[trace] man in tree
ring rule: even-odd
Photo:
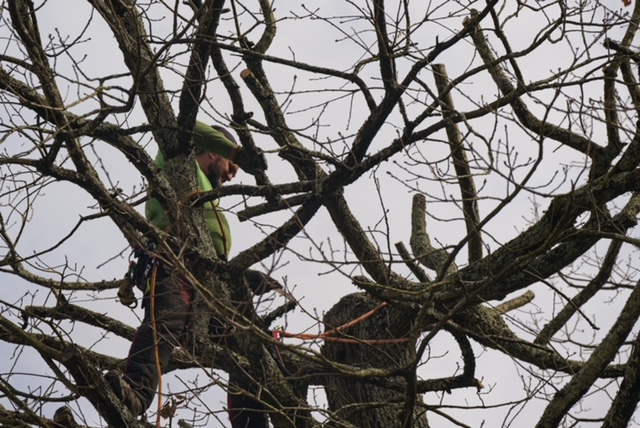
[[[173,349],[177,346],[187,324],[193,298],[193,287],[187,279],[149,251],[142,251],[134,271],[133,282],[145,291],[143,302],[145,313],[142,325],[138,328],[130,349],[124,374],[114,370],[107,373],[107,378],[115,392],[132,413],[140,415],[150,406],[159,382],[159,369],[163,374],[168,365]],[[252,175],[267,168],[263,154],[251,157],[236,143],[234,138],[225,128],[209,126],[201,122],[196,122],[193,134],[195,150],[198,191],[205,192],[210,191],[233,179],[240,168]],[[268,419],[261,405],[248,397],[228,394],[229,414],[233,427],[268,427]],[[218,257],[226,261],[231,245],[231,236],[228,223],[216,200],[205,203],[206,222]],[[250,288],[256,293],[283,287],[279,283],[263,273],[247,270],[245,277]],[[152,223],[163,230],[170,230],[170,223],[165,211],[157,199],[150,199],[145,206],[145,214]],[[160,152],[155,160],[161,168],[165,167],[165,157]]]

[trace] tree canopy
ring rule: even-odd
[[[72,2],[7,0],[0,2],[0,171],[0,273],[4,287],[0,299],[0,425],[5,426],[225,426],[222,392],[229,389],[228,373],[244,378],[252,386],[245,392],[265,403],[273,427],[584,426],[631,426],[640,396],[640,358],[637,218],[640,210],[640,98],[637,42],[640,8],[637,2],[545,1],[433,2],[398,0],[276,2],[267,0],[189,0],[182,2],[111,0]],[[157,242],[164,256],[198,288],[185,345],[176,350],[157,403],[138,421],[116,398],[102,376],[106,370],[122,366],[141,313],[118,304],[116,294],[129,265],[131,248]],[[265,153],[269,169],[207,193],[194,193],[192,130],[196,120],[232,129],[247,154]],[[217,198],[231,220],[234,245],[229,261],[218,260],[206,228],[202,205]],[[253,265],[282,282],[292,299],[272,294],[253,296],[240,274]],[[145,218],[142,205],[150,195],[163,204],[171,226],[161,231]],[[211,343],[207,330],[212,316],[233,329],[234,341]],[[159,151],[167,161],[163,171],[153,161]]]

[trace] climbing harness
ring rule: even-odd
[[[134,248],[127,273],[121,283],[118,292],[118,297],[121,303],[131,308],[136,308],[138,303],[133,290],[134,286],[143,292],[143,307],[149,304],[150,315],[153,335],[155,362],[158,380],[158,414],[163,414],[162,385],[162,369],[160,365],[159,346],[160,339],[157,328],[156,299],[156,288],[158,269],[164,269],[173,265],[159,255],[157,244],[151,244],[145,248],[139,247]],[[229,253],[230,240],[225,230],[225,224],[214,202],[210,201],[211,208],[215,214],[222,236],[225,255]],[[188,195],[180,202],[184,205],[193,205],[188,201],[202,192],[195,191]],[[156,427],[159,427],[161,417],[156,420]],[[170,224],[167,229],[172,229]]]
[[[136,248],[133,253],[138,262],[135,263],[131,262],[130,265],[129,274],[132,284],[134,285],[145,294],[149,292],[154,269],[158,266],[160,259],[157,252],[158,246],[155,244],[151,244],[146,248]]]
[[[132,309],[136,309],[138,302],[133,291],[133,286],[129,277],[128,272],[122,280],[121,280],[117,295],[121,303],[122,304]]]
[[[132,252],[132,258],[136,258],[136,262],[130,258],[129,267],[118,289],[118,298],[122,304],[131,308],[136,308],[138,303],[133,290],[134,286],[143,292],[144,296],[148,294],[150,287],[150,282],[153,269],[157,267],[160,259],[157,255],[157,244],[150,244],[147,248],[137,247]]]

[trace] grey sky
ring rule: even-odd
[[[340,296],[355,290],[347,276],[359,271],[348,264],[335,269],[320,262],[324,255],[343,262],[354,257],[344,253],[344,242],[324,210],[320,212],[288,247],[271,260],[264,260],[265,268],[277,267],[273,275],[291,287],[302,306],[282,322],[292,332],[320,332],[317,316],[330,308]],[[300,3],[276,2],[276,16],[284,18],[270,55],[303,61],[313,65],[347,70],[362,56],[361,46],[375,47],[373,33],[358,34],[356,41],[347,38],[365,23],[349,19],[363,3],[306,1],[307,10],[318,10],[323,16],[344,15],[340,29],[320,20],[293,19],[293,11],[300,17],[306,13]],[[418,181],[389,161],[344,191],[354,213],[382,249],[394,251],[393,243],[409,241],[412,188],[443,198],[459,194],[457,187],[424,180]],[[485,426],[521,426],[541,412],[544,403],[534,400],[519,413],[508,406],[497,407],[489,417],[480,407],[524,399],[519,376],[527,376],[527,368],[509,358],[476,346],[478,357],[477,377],[482,377],[487,388],[479,397],[474,390],[455,390],[451,395],[427,394],[426,402],[479,408],[454,414],[472,427],[485,420]],[[341,133],[349,144],[368,113],[360,94],[325,111],[311,107],[321,99],[336,97],[346,86],[334,79],[317,79],[308,74],[278,65],[265,65],[275,91],[331,88],[336,90],[315,95],[319,98],[295,96],[287,106],[291,126],[312,135],[314,122],[319,119],[318,141],[339,141]],[[41,258],[51,266],[71,265],[82,278],[92,281],[121,277],[127,269],[127,243],[115,226],[105,219],[82,225],[80,232],[58,249]],[[92,199],[64,183],[50,185],[38,199],[20,245],[26,250],[40,250],[56,243],[71,230],[81,216],[97,212]],[[113,38],[97,13],[83,37],[83,43],[71,53],[76,58],[87,55],[81,67],[90,78],[126,70]],[[47,2],[37,14],[43,37],[60,33],[73,39],[82,33],[90,12],[88,2]],[[554,153],[530,182],[540,186],[552,182],[544,190],[569,189],[574,182],[584,182],[579,166],[584,160],[550,142],[544,150]],[[539,196],[527,192],[486,226],[486,243],[494,248],[514,237],[536,216],[531,207]],[[240,197],[223,198],[222,205],[229,209],[234,242],[232,254],[250,247],[293,213],[270,214],[241,223],[234,215],[244,204]],[[430,233],[441,245],[455,245],[466,233],[458,208],[450,201],[428,204]],[[103,176],[128,194],[142,189],[142,178],[122,156],[99,142],[94,148],[104,167]],[[518,162],[537,156],[538,148],[522,130],[486,121],[473,130],[481,135],[494,135]],[[420,45],[434,46],[437,35],[442,42],[462,25],[460,17],[447,18],[445,9],[458,10],[460,5],[425,5],[413,1],[416,17],[423,16],[430,8],[445,18],[431,21],[415,31]],[[459,361],[458,351],[448,334],[440,333],[430,347],[430,358],[420,370],[426,378],[451,375]],[[71,296],[71,300],[137,326],[140,311],[131,311],[117,303],[114,290],[112,294],[89,295],[81,293]],[[536,57],[526,64],[526,78],[534,80],[566,64],[568,45],[562,43],[547,50],[547,57]],[[200,119],[223,122],[232,112],[219,81],[213,81],[206,87],[208,100],[203,103]],[[480,64],[470,44],[464,41],[441,57],[452,79]],[[486,216],[506,195],[504,178],[490,174],[477,176],[476,185],[483,188],[481,213]],[[257,135],[256,143],[268,152],[269,176],[274,183],[297,181],[292,169],[275,154],[276,145],[265,136]],[[514,49],[524,48],[537,36],[541,24],[533,20],[514,17],[506,28]],[[480,93],[489,100],[496,92],[485,75],[452,95],[459,109],[470,109]],[[3,301],[14,302],[24,294],[25,284],[13,277],[4,276]],[[415,148],[431,160],[447,156],[443,133],[440,141],[426,141]],[[124,359],[129,345],[121,339],[111,338],[96,345],[96,349]],[[373,145],[374,152],[394,138],[401,118],[396,111]],[[204,381],[201,372],[170,374],[163,379],[172,393],[184,389],[179,379]],[[162,37],[171,27],[172,21],[166,8],[159,4],[150,9],[159,18],[152,33]],[[532,287],[539,297],[533,302],[540,311],[554,312],[549,303],[550,289],[543,285]],[[99,339],[97,330],[77,328],[72,339],[88,347]],[[23,371],[35,366],[48,370],[32,351],[17,361]],[[209,407],[221,410],[226,397],[218,387],[207,394]],[[610,404],[598,396],[589,402],[591,415],[602,416]],[[601,326],[613,321],[618,312],[590,308]],[[117,118],[131,126],[146,122],[138,105],[132,114]],[[90,91],[71,86],[64,95],[67,104],[82,98]],[[181,87],[180,75],[165,69],[165,85],[176,91]],[[529,314],[515,314],[514,324],[526,335]],[[43,289],[32,288],[37,302],[53,302]],[[362,68],[363,79],[378,74],[376,62]],[[81,102],[72,110],[79,115],[95,107],[92,102]],[[263,122],[259,107],[247,96],[248,110],[256,113],[256,119]],[[2,147],[13,153],[22,142],[10,138]],[[470,139],[479,154],[487,151],[481,138]],[[416,111],[432,100],[422,94],[413,107]],[[16,363],[16,358],[4,360],[0,368],[5,373]],[[580,336],[586,340],[607,331],[605,327],[599,332],[587,330]],[[235,31],[231,21],[223,21],[220,34]],[[235,182],[253,184],[252,177],[241,172]],[[605,49],[597,43],[589,55],[604,55]],[[158,147],[150,139],[143,141],[154,155]],[[496,158],[496,168],[504,168],[507,156]],[[400,263],[392,265],[399,273],[408,274],[408,270]],[[12,347],[0,342],[0,350],[5,356]],[[437,168],[424,168],[423,175],[438,174]],[[224,426],[226,415],[220,414],[222,423],[212,421],[209,426]],[[466,251],[459,253],[458,265],[465,265]],[[127,87],[128,78],[109,81]],[[68,66],[63,57],[57,66],[64,71]],[[400,62],[399,73],[407,72],[408,64]],[[412,162],[405,156],[397,156],[397,163]],[[524,166],[515,173],[523,177],[529,170]],[[445,426],[443,419],[434,418],[434,426]],[[3,46],[9,54],[14,50],[11,42]],[[422,71],[421,79],[432,82],[431,76]],[[32,378],[20,379],[19,384],[32,382]],[[237,81],[241,67],[232,71]],[[595,129],[594,135],[604,135],[603,129]],[[62,78],[57,82],[63,87],[68,84]],[[187,63],[184,54],[178,62]],[[557,170],[561,174],[550,180]],[[320,144],[314,150],[325,150]]]

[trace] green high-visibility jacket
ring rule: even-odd
[[[205,203],[205,210],[207,225],[218,256],[224,258],[228,256],[231,246],[231,235],[228,222],[223,212],[219,206],[219,200]],[[194,129],[193,141],[198,149],[219,155],[228,159],[231,155],[235,144],[224,136],[221,132],[197,120]],[[157,199],[153,198],[148,200],[145,206],[145,214],[148,220],[161,229],[166,230],[169,225],[169,220],[164,209]],[[211,183],[196,161],[195,166],[197,174],[198,190],[204,192],[213,190]],[[159,151],[155,161],[159,167],[165,169],[165,158]]]

